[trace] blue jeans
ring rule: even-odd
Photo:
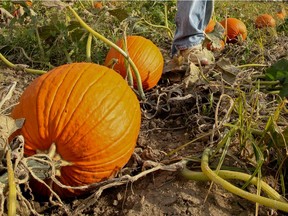
[[[214,3],[213,0],[177,0],[177,11],[175,19],[176,26],[176,30],[172,46],[172,57],[180,50],[184,50],[197,45],[201,44],[205,37],[204,31],[210,20],[212,16]]]

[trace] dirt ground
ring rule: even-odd
[[[100,198],[96,200],[91,197],[87,196],[64,202],[66,206],[66,210],[62,207],[46,202],[31,201],[34,205],[37,212],[46,215],[100,215],[107,216],[115,215],[140,216],[157,215],[161,216],[184,215],[224,216],[233,215],[254,215],[255,211],[255,204],[233,195],[214,184],[209,191],[210,182],[198,182],[185,179],[178,172],[172,171],[157,171],[143,177],[132,183],[128,183],[121,186],[117,186],[104,190]],[[151,119],[143,118],[142,123],[141,131],[135,152],[139,156],[144,160],[149,160],[157,162],[167,159],[166,153],[167,153],[191,140],[191,125],[187,125],[187,113],[179,114],[179,107],[184,108],[187,110],[193,108],[193,103],[189,103],[185,102],[185,107],[183,104],[176,106],[173,115],[165,113]],[[1,87],[9,86],[12,82],[16,81],[17,85],[13,97],[6,106],[5,114],[8,114],[10,109],[17,101],[22,92],[25,88],[36,76],[2,67],[1,70]],[[205,146],[201,140],[178,152],[170,161],[176,161],[183,156],[194,155],[200,156]],[[281,213],[260,206],[259,215],[281,215]],[[133,157],[131,163],[127,165],[129,167],[133,161]]]
[[[119,186],[115,186],[104,190],[99,199],[95,198],[95,194],[79,197],[76,199],[63,201],[65,206],[60,206],[56,203],[42,202],[30,200],[38,213],[45,215],[97,215],[110,216],[114,215],[139,216],[156,216],[196,215],[210,216],[255,215],[255,204],[245,199],[233,195],[214,183],[210,189],[211,182],[199,182],[186,179],[177,171],[158,170],[144,176],[133,182],[129,182]],[[129,174],[139,174],[141,171],[150,169],[144,166],[145,162],[150,161],[171,164],[180,160],[181,158],[194,156],[199,159],[203,151],[207,146],[207,136],[199,140],[176,152],[173,156],[167,155],[170,152],[190,141],[197,136],[197,130],[202,133],[211,129],[214,121],[213,113],[205,117],[197,115],[194,110],[199,108],[195,105],[200,103],[195,97],[184,99],[185,94],[179,90],[175,89],[171,94],[182,96],[182,100],[176,101],[169,106],[163,105],[161,110],[167,110],[158,113],[154,116],[155,110],[149,108],[149,104],[143,104],[144,110],[141,129],[134,155],[131,160],[123,170],[123,174],[127,169]],[[0,82],[2,91],[14,82],[18,83],[13,93],[13,97],[5,104],[3,113],[8,114],[13,106],[17,103],[19,97],[26,87],[38,75],[33,75],[9,69],[2,65],[0,68]],[[272,62],[288,54],[288,37],[283,37],[279,43],[282,49],[281,53],[277,48],[270,49],[268,54],[271,62]],[[261,206],[259,207],[259,215],[286,215],[283,213]],[[161,85],[167,87],[167,82],[161,81],[158,91],[163,92]],[[153,98],[153,93],[157,92],[157,89],[147,93],[148,97]],[[22,212],[21,216],[27,214]],[[248,190],[253,190],[253,188],[248,188]],[[204,90],[203,95],[207,94]],[[201,88],[205,90],[205,86]]]

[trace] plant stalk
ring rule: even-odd
[[[202,156],[201,165],[202,172],[212,181],[216,183],[221,185],[222,187],[230,192],[239,196],[243,198],[251,201],[274,209],[278,209],[284,211],[284,212],[288,212],[288,204],[281,201],[275,200],[250,193],[239,188],[235,186],[229,182],[225,180],[211,170],[208,164],[209,160],[210,149],[208,148],[206,149],[205,149]]]
[[[250,63],[252,64],[247,64],[235,66],[238,68],[251,67],[268,67],[268,65],[262,64]]]
[[[125,65],[127,77],[128,83],[132,88],[134,84],[132,73],[131,70],[130,65],[126,58],[125,59]],[[128,49],[127,44],[126,28],[125,27],[123,34],[123,46],[124,50],[129,57]]]
[[[114,43],[95,31],[89,26],[84,22],[74,9],[70,6],[68,6],[69,11],[70,10],[81,25],[84,28],[93,35],[104,42],[105,43],[115,49],[121,54],[125,57],[131,66],[134,72],[135,77],[137,82],[138,91],[141,99],[144,100],[146,99],[145,96],[142,85],[140,74],[135,64],[127,54],[119,47]]]
[[[13,167],[11,159],[11,151],[9,148],[7,151],[6,158],[7,162],[8,180],[9,187],[8,202],[8,216],[14,216],[16,215],[16,211],[17,193],[16,186],[15,182],[14,173]]]
[[[86,48],[86,60],[87,62],[91,62],[92,61],[91,58],[91,52],[92,40],[93,36],[90,32],[87,39]]]
[[[244,173],[235,171],[225,170],[219,170],[217,173],[215,169],[213,172],[222,178],[226,180],[231,179],[236,179],[241,180],[246,182],[250,179],[251,175]],[[190,180],[204,181],[208,181],[210,180],[203,172],[197,171],[193,171],[189,170],[186,166],[181,172],[182,175],[186,178]],[[261,187],[266,194],[270,197],[276,200],[283,202],[287,202],[279,193],[272,188],[265,182],[262,180],[260,180],[261,184]],[[257,186],[258,180],[259,182],[258,178],[254,177],[253,177],[250,182],[252,184]]]
[[[21,65],[16,65],[12,63],[8,60],[0,53],[0,59],[9,67],[13,68],[17,70],[17,69],[21,69],[25,71],[26,72],[36,74],[43,74],[47,72],[47,71],[32,69],[27,68],[23,67],[19,66]]]

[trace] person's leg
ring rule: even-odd
[[[177,13],[175,18],[176,26],[176,30],[172,46],[172,57],[179,51],[188,49],[196,46],[201,45],[205,37],[204,31],[210,20],[213,12],[213,0],[192,0],[188,1],[182,0],[177,0]]]

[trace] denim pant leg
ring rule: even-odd
[[[213,0],[177,0],[177,11],[175,19],[176,26],[176,30],[172,46],[172,57],[176,54],[178,50],[184,50],[190,47],[201,44],[205,37],[204,31],[210,20],[212,16],[213,10]]]

